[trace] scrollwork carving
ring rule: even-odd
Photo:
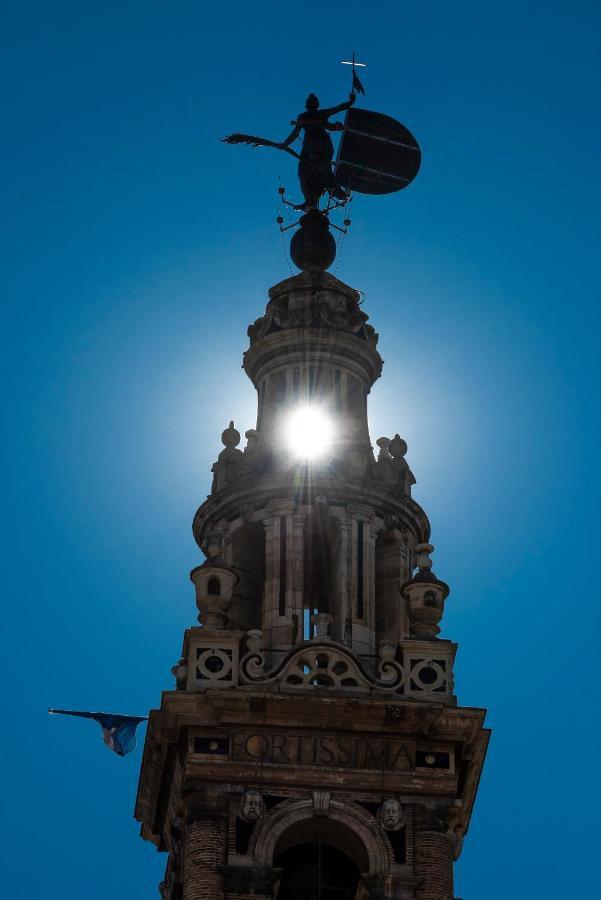
[[[379,665],[384,677],[374,678],[365,671],[359,661],[351,651],[342,645],[320,644],[316,641],[299,649],[294,650],[277,666],[269,672],[264,673],[262,667],[264,660],[262,654],[249,652],[242,660],[240,666],[240,678],[242,683],[278,684],[282,688],[310,688],[315,687],[390,692],[397,691],[402,688],[404,679],[402,666],[392,659],[387,659]]]
[[[365,669],[361,661],[351,649],[327,639],[320,642],[317,637],[292,650],[274,667],[265,672],[266,659],[262,647],[262,636],[260,632],[253,632],[254,637],[247,639],[247,653],[240,662],[240,683],[271,686],[279,690],[318,689],[354,690],[369,693],[376,692],[408,696],[445,703],[453,701],[453,677],[452,668],[454,653],[453,644],[447,648],[440,646],[435,656],[424,653],[418,643],[411,643],[408,648],[400,645],[402,659],[397,659],[398,647],[392,643],[383,643],[380,648],[380,657],[376,676]]]
[[[258,628],[247,631],[246,640],[247,653],[241,661],[241,674],[246,680],[251,681],[259,679],[264,676],[265,658],[263,652],[264,642],[263,633]]]
[[[402,667],[395,661],[396,652],[396,648],[394,644],[388,643],[383,643],[380,647],[379,651],[380,655],[380,662],[378,668],[378,674],[379,678],[383,684],[395,684],[400,687],[403,683],[404,679],[404,673]]]

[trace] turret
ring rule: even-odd
[[[244,368],[257,390],[257,426],[246,431],[247,445],[240,451],[240,434],[232,421],[221,437],[225,447],[215,464],[212,494],[196,513],[193,533],[210,560],[192,572],[204,625],[259,634],[267,666],[308,640],[326,639],[351,649],[370,673],[378,674],[378,658],[401,660],[403,640],[435,638],[439,628],[427,626],[434,617],[434,607],[422,614],[417,608],[432,602],[412,579],[429,539],[429,524],[423,511],[410,497],[415,480],[405,457],[408,446],[398,434],[377,439],[378,455],[375,459],[368,428],[367,405],[369,392],[383,369],[375,332],[361,306],[359,293],[327,273],[303,273],[275,285],[270,291],[266,312],[249,327],[250,346],[244,355]],[[235,577],[228,598],[197,593],[216,561]],[[449,697],[452,646],[447,643]],[[438,581],[430,593],[441,597]]]

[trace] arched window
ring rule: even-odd
[[[211,577],[208,582],[207,589],[207,593],[210,595],[220,595],[221,591],[221,587],[219,578],[215,577]]]
[[[438,605],[436,597],[434,591],[427,591],[424,596],[424,605],[431,607],[437,607]]]

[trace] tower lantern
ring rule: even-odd
[[[468,827],[490,732],[483,727],[485,710],[459,706],[454,691],[453,666],[457,646],[439,631],[449,587],[432,573],[429,521],[411,493],[415,480],[406,459],[407,445],[399,435],[377,438],[375,456],[367,420],[368,395],[383,368],[375,334],[356,291],[326,271],[325,258],[304,234],[301,272],[271,287],[265,313],[250,325],[243,365],[257,392],[257,418],[243,445],[233,421],[222,435],[223,449],[214,465],[211,493],[195,514],[192,533],[207,560],[192,570],[200,622],[185,631],[181,658],[173,670],[175,683],[150,715],[135,810],[144,836],[168,855],[160,896],[168,900],[454,900],[453,867]],[[344,204],[341,192],[370,184],[369,164],[359,170],[352,139],[363,140],[358,124],[387,146],[390,185],[413,146],[397,147],[399,130],[373,135],[386,116],[348,109],[343,140],[350,142],[328,179],[321,169],[309,185],[305,159],[303,191],[316,205],[303,204],[300,234],[309,214],[322,217],[320,230],[330,238],[328,213],[317,202],[324,193]],[[315,128],[316,108],[308,110],[303,127]]]

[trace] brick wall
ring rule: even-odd
[[[443,833],[435,831],[421,830],[415,836],[415,873],[424,880],[416,892],[417,900],[453,900],[453,864],[451,847],[447,836]]]
[[[226,838],[226,821],[220,817],[209,819],[194,819],[187,822],[184,845],[184,900],[224,900],[223,878],[218,867],[225,862]]]

